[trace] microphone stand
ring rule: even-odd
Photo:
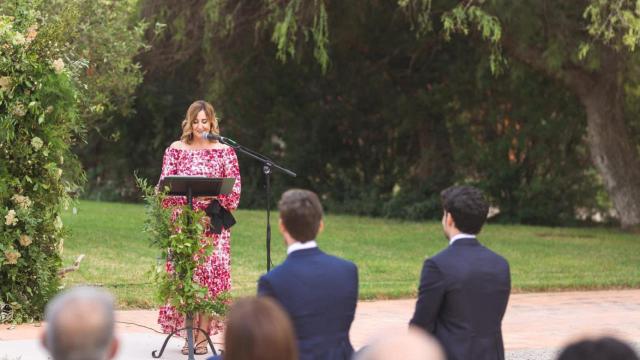
[[[298,176],[294,172],[279,165],[267,157],[243,146],[230,139],[220,136],[217,140],[221,143],[229,146],[256,160],[262,162],[263,166],[262,170],[265,175],[266,183],[267,220],[266,233],[266,238],[267,272],[270,270],[272,264],[270,251],[271,243],[270,209],[270,199],[271,195],[270,182],[270,176],[273,168],[277,169],[286,174],[293,177]]]

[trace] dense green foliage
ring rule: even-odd
[[[76,87],[63,60],[55,57],[60,39],[55,29],[58,23],[38,21],[37,14],[26,3],[13,8],[12,17],[0,15],[0,129],[0,215],[2,219],[0,234],[0,322],[20,322],[40,318],[45,304],[56,293],[59,282],[57,274],[60,264],[64,233],[60,213],[61,209],[69,200],[68,192],[75,190],[82,178],[78,162],[69,149],[83,127],[78,114]]]
[[[70,202],[70,196],[80,192],[85,177],[73,147],[87,138],[87,124],[90,129],[102,128],[113,114],[127,115],[132,103],[131,94],[141,79],[140,69],[131,59],[143,46],[144,22],[125,32],[135,2],[128,1],[48,0],[13,0],[0,2],[0,212],[3,220],[0,232],[0,322],[10,321],[17,322],[41,318],[45,303],[59,290],[58,272],[65,234],[58,212]]]
[[[598,210],[597,196],[600,186],[583,143],[586,125],[579,103],[566,89],[519,64],[511,64],[509,70],[496,78],[490,68],[504,66],[494,45],[487,50],[473,38],[459,38],[450,30],[451,42],[424,30],[421,38],[416,37],[420,7],[400,6],[391,2],[282,2],[233,2],[201,0],[183,8],[164,1],[141,1],[142,13],[147,21],[167,24],[161,35],[149,30],[154,47],[141,58],[147,73],[140,89],[135,120],[122,122],[123,146],[114,156],[125,161],[112,175],[127,180],[135,168],[148,178],[157,178],[163,149],[180,135],[179,124],[188,105],[196,98],[210,99],[220,115],[222,133],[268,155],[300,174],[295,180],[276,173],[273,178],[276,193],[289,186],[308,187],[320,193],[328,210],[408,219],[435,218],[440,215],[439,190],[454,183],[473,183],[485,189],[502,213],[501,220],[527,223],[560,224],[574,222],[576,208]],[[262,207],[264,179],[259,164],[239,154],[243,179],[242,207]],[[496,39],[495,19],[477,13],[475,17],[487,27],[486,38]],[[442,30],[440,22],[431,22],[435,30]]]
[[[480,235],[480,241],[507,258],[511,265],[513,292],[522,292],[577,289],[586,290],[613,288],[636,288],[640,286],[640,243],[635,236],[610,228],[573,228],[488,224]],[[146,216],[143,205],[87,201],[80,201],[75,213],[70,209],[61,215],[72,232],[66,242],[65,261],[72,261],[76,254],[83,253],[87,255],[79,270],[66,277],[67,286],[78,284],[97,284],[116,294],[119,308],[153,308],[161,304],[153,295],[157,289],[148,270],[156,265],[157,249],[141,232]],[[354,261],[359,267],[360,299],[373,299],[406,298],[415,296],[421,267],[425,257],[434,255],[447,246],[439,220],[415,222],[342,215],[327,215],[325,219],[325,229],[319,236],[319,245],[323,250]],[[233,227],[231,249],[232,297],[255,295],[258,277],[266,271],[265,256],[264,211],[238,210],[234,215],[239,222]],[[277,265],[286,258],[286,248],[279,234],[274,231],[272,245],[273,262]]]

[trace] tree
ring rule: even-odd
[[[494,78],[480,75],[488,72],[482,49],[470,38],[447,43],[437,36],[417,39],[406,10],[392,2],[309,2],[195,1],[187,7],[164,1],[150,0],[141,3],[147,21],[166,23],[166,31],[153,42],[153,49],[142,58],[146,74],[140,95],[139,118],[147,119],[127,124],[131,141],[125,148],[145,147],[136,158],[139,164],[159,163],[162,149],[179,135],[179,121],[191,100],[203,97],[212,99],[222,120],[222,131],[300,171],[297,180],[275,178],[276,191],[287,186],[304,186],[318,191],[331,211],[420,219],[440,216],[439,190],[457,181],[472,182],[485,188],[503,211],[505,221],[558,224],[560,220],[572,219],[576,206],[591,206],[594,196],[588,167],[584,166],[579,139],[585,127],[573,102],[566,107],[558,100],[541,107],[539,102],[527,102],[527,98],[538,91],[553,99],[567,99],[566,92],[530,71],[520,71],[518,76]],[[261,169],[240,156],[243,173],[243,206],[262,205]],[[330,35],[331,43],[324,51],[313,51],[316,43]],[[550,162],[544,150],[556,150],[564,161]],[[505,118],[512,118],[510,131],[499,131]],[[151,141],[142,144],[137,140],[145,132]],[[518,161],[510,161],[510,151],[519,151]],[[488,136],[477,136],[466,129],[472,128]],[[473,126],[458,126],[472,117]],[[554,211],[549,211],[549,204],[563,204]],[[482,66],[469,68],[470,59]],[[542,128],[549,136],[535,134]],[[561,191],[559,187],[575,183]]]
[[[456,5],[443,19],[445,31],[468,32],[470,26],[477,26],[484,37],[494,44],[502,47],[508,56],[557,81],[577,97],[584,108],[587,120],[587,141],[592,160],[617,211],[623,228],[631,229],[640,227],[640,154],[638,145],[631,134],[628,122],[633,116],[625,107],[628,86],[636,86],[638,80],[637,55],[634,51],[640,40],[640,5],[631,1],[605,1],[595,0],[587,2],[522,1],[518,2],[496,0],[483,2],[470,1]],[[428,24],[422,21],[422,28]]]
[[[454,33],[473,34],[491,48],[491,66],[496,72],[504,68],[503,50],[509,59],[527,64],[531,68],[560,83],[577,97],[584,108],[587,120],[587,141],[593,163],[600,175],[611,200],[618,213],[622,227],[628,229],[640,228],[640,154],[628,123],[633,115],[625,110],[626,88],[636,86],[638,77],[636,46],[640,41],[640,5],[630,0],[609,1],[599,0],[562,2],[548,1],[469,0],[465,1],[401,0],[396,3],[409,16],[418,37],[436,30],[448,38]],[[272,6],[271,15],[264,17],[282,31],[275,31],[273,37],[278,45],[279,54],[282,59],[293,57],[306,33],[313,33],[326,28],[330,21],[321,23],[329,1],[314,1],[303,5],[293,0]],[[318,54],[326,54],[332,43],[313,37],[316,59],[324,67],[327,60]]]

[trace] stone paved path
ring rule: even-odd
[[[502,325],[507,358],[512,360],[537,359],[553,359],[555,350],[579,336],[607,334],[616,336],[632,343],[640,341],[640,290],[616,290],[610,291],[570,292],[517,294],[511,296],[508,309]],[[413,311],[415,299],[360,302],[351,331],[351,338],[355,348],[359,348],[375,337],[405,330]],[[160,347],[164,337],[147,328],[125,323],[135,323],[157,330],[156,312],[147,310],[119,311],[117,315],[119,336],[123,339],[123,346],[117,360],[151,358],[150,352]],[[37,341],[42,328],[34,325],[23,325],[9,331],[5,324],[0,330],[0,360],[31,360],[48,359]],[[179,339],[171,342],[162,359],[184,359],[178,352],[181,345]],[[221,339],[218,335],[214,340],[219,343]]]

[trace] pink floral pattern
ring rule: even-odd
[[[218,199],[221,205],[228,210],[235,210],[238,206],[240,198],[241,186],[240,172],[235,151],[231,148],[188,150],[168,147],[165,151],[160,179],[173,175],[183,175],[217,177],[234,177],[235,181],[232,192],[226,195],[220,195]],[[221,234],[214,234],[207,230],[203,234],[201,241],[203,245],[209,242],[214,246],[213,254],[206,259],[204,264],[198,267],[194,274],[193,280],[208,288],[209,296],[213,298],[222,292],[231,290],[230,257],[230,231],[224,228]],[[184,318],[171,305],[165,305],[160,308],[158,322],[165,333],[170,333],[184,326]],[[163,206],[175,208],[172,216],[173,220],[178,215],[179,207],[187,203],[186,197],[171,196],[164,200]],[[193,198],[194,209],[204,211],[211,201],[200,198]],[[212,320],[209,334],[215,334],[221,329],[222,323]],[[172,272],[172,263],[166,262],[166,271]]]

